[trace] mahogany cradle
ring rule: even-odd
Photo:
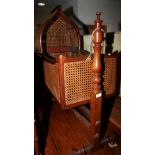
[[[100,133],[102,104],[104,104],[104,97],[110,97],[116,95],[117,73],[117,52],[110,54],[106,54],[101,56],[101,51],[103,39],[102,21],[100,19],[101,12],[96,13],[97,17],[95,23],[95,29],[92,34],[94,54],[90,55],[87,51],[81,49],[81,39],[78,27],[66,16],[61,8],[58,8],[52,11],[51,16],[40,28],[36,36],[36,40],[35,47],[37,51],[42,57],[44,60],[43,64],[44,70],[45,83],[52,94],[56,99],[62,108],[70,108],[79,106],[85,104],[90,103],[90,136],[91,148],[99,144],[101,139]]]

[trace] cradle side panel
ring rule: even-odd
[[[60,55],[58,59],[59,68],[60,76],[59,83],[60,81],[60,101],[63,108],[75,107],[79,105],[85,104],[89,102],[91,85],[91,62],[90,60],[86,61],[86,60],[88,57],[88,55],[84,55],[72,57],[66,57],[62,55]]]
[[[55,97],[60,104],[60,87],[59,78],[58,69],[58,65],[57,63],[55,64],[48,63],[47,61],[44,61],[43,65],[44,67],[44,73],[45,83],[47,87],[48,87],[51,92]]]
[[[106,54],[104,57],[104,61],[105,67],[103,75],[104,75],[104,79],[103,84],[105,92],[106,97],[108,97],[106,98],[114,96],[116,95],[117,83],[118,80],[117,75],[118,70],[117,66],[118,58],[118,53],[116,52],[110,55]]]
[[[91,72],[92,64],[90,60],[83,60],[85,61],[70,62],[64,63],[64,75],[65,93],[65,99],[66,105],[68,105],[83,101],[86,101],[90,99],[91,83]]]
[[[90,93],[92,89],[92,60],[90,59],[86,60],[85,56],[83,57],[70,58],[64,57],[62,56],[61,66],[59,63],[53,64],[52,64],[48,62],[44,62],[44,70],[45,82],[47,86],[51,92],[56,98],[58,102],[63,106],[61,107],[72,107],[83,104],[89,102],[90,98]],[[117,59],[116,55],[105,55],[104,59],[105,67],[104,72],[102,72],[102,76],[104,76],[103,86],[105,91],[105,97],[109,97],[114,96],[116,92],[117,74]],[[59,71],[62,70],[60,75]],[[58,64],[60,65],[58,68]]]

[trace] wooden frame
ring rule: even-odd
[[[47,63],[55,64],[56,62],[58,65],[58,72],[59,78],[56,80],[59,80],[60,84],[60,103],[62,108],[66,108],[64,87],[64,63],[69,62],[76,62],[82,60],[86,60],[87,57],[88,59],[88,53],[80,50],[81,41],[80,39],[80,35],[79,31],[77,27],[71,20],[66,17],[61,9],[62,8],[57,8],[57,9],[53,11],[51,16],[41,27],[37,34],[36,43],[36,48],[37,50],[42,56]],[[103,64],[101,62],[101,52],[103,37],[102,26],[102,22],[100,18],[101,12],[96,13],[97,17],[95,23],[95,29],[92,34],[93,38],[93,46],[94,50],[92,70],[93,74],[92,82],[92,90],[90,93],[90,100],[86,100],[75,103],[71,105],[68,105],[67,108],[75,107],[80,105],[85,104],[90,102],[90,137],[92,146],[96,146],[100,141],[101,114],[102,107],[102,103],[104,103],[104,94],[102,88],[101,90],[102,84],[102,68]],[[74,57],[66,57],[62,55],[65,51],[61,52],[59,57],[57,59],[50,56],[47,51],[45,43],[42,41],[45,39],[45,35],[49,27],[58,17],[62,18],[66,21],[71,24],[76,31],[76,36],[78,40],[78,51],[83,52],[82,56]],[[58,53],[59,51],[59,47],[57,47]],[[56,51],[52,52],[56,54]],[[44,64],[44,68],[46,67]],[[46,77],[46,73],[45,71],[45,75]]]
[[[64,108],[66,107],[65,98],[65,94],[64,89],[65,91],[64,84],[64,63],[69,62],[75,62],[85,60],[88,56],[89,55],[85,55],[77,58],[71,57],[69,57],[67,58],[61,55],[58,60],[59,68],[59,76],[60,80],[59,78],[60,84],[60,102],[63,104],[61,104],[62,106],[60,107]],[[67,108],[69,108],[79,106],[83,104],[89,103],[89,100],[85,100],[85,101],[78,102],[74,104],[68,105]]]
[[[56,19],[60,17],[64,19],[67,22],[73,26],[76,31],[78,40],[78,48],[79,50],[81,46],[81,42],[80,33],[78,28],[69,18],[68,19],[65,15],[61,8],[62,7],[57,7],[50,13],[52,13],[51,17],[47,20],[45,21],[43,25],[41,25],[36,34],[36,39],[35,46],[38,52],[43,53],[44,53],[44,55],[48,56],[48,55],[45,44],[43,42],[45,35],[44,35],[47,31],[49,27]],[[58,49],[59,51],[59,48]]]

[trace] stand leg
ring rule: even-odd
[[[91,97],[90,110],[90,132],[91,142],[94,146],[98,144],[99,143],[101,138],[100,134],[101,122],[101,118],[102,102],[102,94],[101,92],[97,94],[93,94]],[[95,96],[99,95],[99,97],[97,97]]]
[[[40,151],[39,146],[38,138],[36,126],[36,120],[34,120],[34,145],[35,155],[40,155]]]

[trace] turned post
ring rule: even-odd
[[[96,12],[97,18],[95,22],[95,29],[92,34],[93,40],[93,49],[94,51],[93,60],[92,75],[93,73],[92,84],[92,90],[90,98],[90,131],[91,143],[94,145],[98,144],[100,141],[100,132],[101,120],[102,102],[102,96],[101,83],[102,79],[101,78],[102,70],[101,57],[101,53],[103,37],[103,33],[101,28],[102,24],[102,22],[100,19],[101,12]]]

